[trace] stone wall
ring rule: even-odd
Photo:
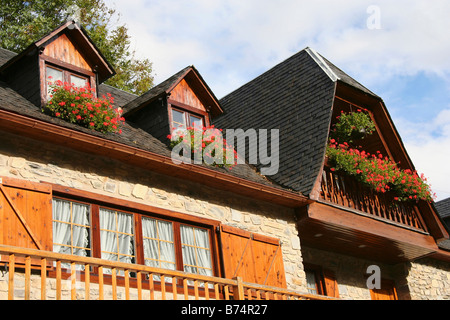
[[[283,242],[282,249],[287,283],[289,289],[305,292],[305,276],[303,269],[299,240],[292,209],[243,197],[227,192],[220,191],[197,184],[133,167],[111,159],[81,153],[9,134],[3,133],[0,148],[0,176],[5,176],[39,182],[48,182],[78,189],[167,209],[190,215],[217,220],[225,224],[264,235],[278,238]]]
[[[338,283],[339,295],[341,299],[350,300],[371,300],[370,290],[367,285],[367,276],[372,275],[367,273],[368,267],[372,265],[377,265],[380,269],[382,279],[394,280],[399,298],[400,299],[409,299],[408,293],[401,289],[405,276],[404,271],[402,267],[384,264],[376,261],[372,261],[353,257],[332,252],[315,249],[303,246],[302,249],[302,255],[305,263],[316,265],[333,272]]]
[[[371,300],[371,295],[366,283],[367,269],[370,265],[380,266],[381,278],[394,281],[399,300],[450,300],[450,264],[432,259],[423,259],[409,263],[401,263],[394,265],[385,264],[375,261],[366,260],[331,252],[314,249],[302,245],[302,256],[305,263],[319,265],[325,269],[331,270],[335,274],[339,289],[340,298],[348,300]]]
[[[412,299],[419,300],[450,300],[450,264],[435,260],[429,259],[423,259],[410,263],[407,267],[408,273],[407,282]]]

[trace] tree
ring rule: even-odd
[[[127,27],[119,22],[120,14],[114,9],[108,7],[103,0],[37,0],[31,1],[9,0],[3,0],[0,9],[0,47],[16,52],[22,51],[30,44],[53,30],[75,15],[76,18],[86,30],[90,37],[105,57],[109,61],[116,71],[116,75],[105,82],[117,88],[139,95],[149,90],[153,84],[152,63],[147,59],[136,59],[135,51],[130,48],[130,38]]]

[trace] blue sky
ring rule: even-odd
[[[276,1],[254,0],[104,0],[121,14],[119,22],[127,25],[134,49],[139,57],[149,58],[153,63],[156,85],[188,65],[194,64],[219,99],[307,46],[313,48],[371,90],[383,98],[407,149],[418,171],[426,175],[439,200],[450,196],[450,58],[450,38],[448,34],[450,27],[450,0],[398,0],[394,1],[336,0],[282,0]]]

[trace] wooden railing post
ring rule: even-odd
[[[232,279],[236,281],[236,285],[233,286],[233,296],[234,300],[244,300],[245,296],[244,295],[244,289],[242,279],[241,277],[235,277],[237,278]]]

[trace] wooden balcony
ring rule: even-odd
[[[113,262],[96,258],[74,256],[33,249],[29,249],[0,245],[1,267],[3,271],[0,275],[0,299],[41,300],[328,300],[332,298],[301,293],[284,289],[243,282],[241,278],[229,279],[197,275],[183,272],[149,267],[142,265]]]
[[[379,219],[392,224],[420,231],[427,232],[426,226],[421,218],[417,208],[413,203],[405,203],[394,200],[394,195],[390,193],[383,193],[374,191],[374,190],[359,183],[353,178],[347,175],[332,172],[329,167],[325,167],[323,171],[321,185],[320,199],[331,203],[340,206],[366,214],[376,219]]]
[[[393,264],[406,261],[411,261],[435,253],[438,249],[435,240],[428,229],[419,208],[424,208],[420,205],[400,203],[394,200],[394,196],[386,193],[378,193],[360,184],[351,177],[336,173],[325,166],[321,179],[314,192],[317,196],[315,202],[305,207],[297,209],[298,219],[297,223],[302,245],[372,260]]]

